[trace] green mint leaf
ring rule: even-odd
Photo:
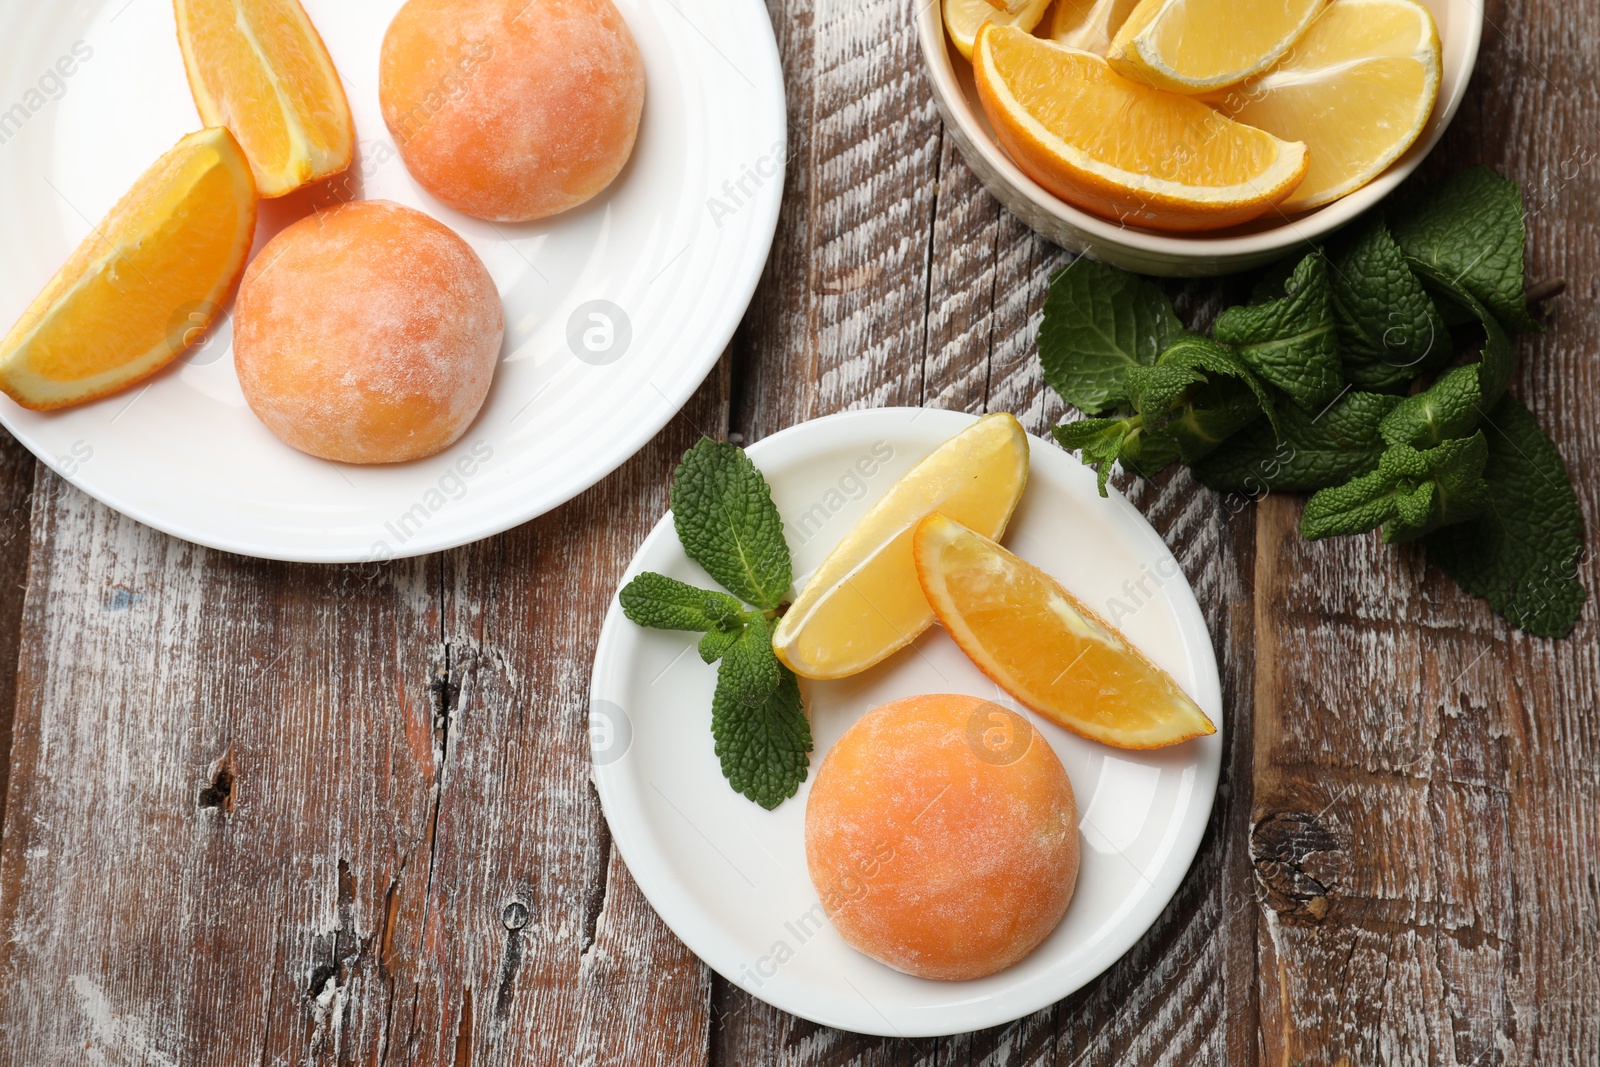
[[[1081,451],[1083,464],[1096,468],[1099,494],[1103,497],[1108,496],[1107,485],[1112,465],[1119,458],[1126,438],[1140,426],[1141,420],[1137,416],[1130,418],[1085,419],[1055,426],[1052,433],[1063,448],[1074,451]]]
[[[1489,413],[1485,422],[1489,456],[1483,473],[1493,497],[1490,505],[1478,519],[1442,529],[1426,538],[1428,557],[1467,590],[1483,597],[1514,626],[1539,637],[1560,638],[1572,632],[1588,595],[1577,577],[1583,551],[1584,520],[1561,456],[1528,409],[1508,394]]]
[[[1430,448],[1448,439],[1466,436],[1476,428],[1484,412],[1493,406],[1504,393],[1514,368],[1514,353],[1511,340],[1493,316],[1471,295],[1452,287],[1445,287],[1451,296],[1477,316],[1487,335],[1479,362],[1454,369],[1443,375],[1428,389],[1404,400],[1386,419],[1382,428],[1385,439],[1392,444],[1404,443],[1417,448]]]
[[[1195,463],[1265,413],[1270,423],[1276,418],[1273,402],[1265,387],[1231,350],[1199,335],[1185,335],[1168,348],[1156,366],[1129,369],[1127,380],[1131,397],[1142,417],[1142,430],[1129,436],[1121,455],[1123,465],[1149,478],[1174,460]]]
[[[1524,291],[1526,229],[1521,192],[1517,184],[1484,167],[1474,167],[1450,177],[1407,205],[1407,210],[1389,219],[1394,237],[1409,259],[1432,275],[1462,288],[1487,307],[1507,330],[1515,332],[1538,331],[1540,325],[1528,314]]]
[[[1323,412],[1314,416],[1291,404],[1280,413],[1277,434],[1265,420],[1253,424],[1222,445],[1195,468],[1197,476],[1210,488],[1259,494],[1268,491],[1310,491],[1338,485],[1374,470],[1386,446],[1379,424],[1402,398],[1385,394],[1349,392]]]
[[[764,617],[753,615],[739,639],[722,656],[712,708],[712,727],[716,750],[724,775],[735,790],[770,811],[792,795],[807,777],[813,741],[795,675],[778,661],[771,647],[771,632]]]
[[[1159,428],[1164,425],[1176,406],[1185,401],[1195,386],[1206,383],[1208,379],[1204,373],[1190,367],[1158,364],[1131,368],[1127,371],[1126,384],[1130,399],[1135,409],[1144,416],[1146,427]]]
[[[645,572],[634,578],[619,594],[619,600],[628,619],[638,625],[658,629],[698,631],[721,631],[732,622],[737,624],[744,611],[744,605],[735,598],[721,592],[702,589],[653,572]]]
[[[1198,463],[1243,429],[1262,419],[1261,399],[1245,384],[1232,378],[1216,378],[1196,391],[1189,402],[1164,424],[1159,432],[1175,446],[1177,457],[1187,464]]]
[[[1307,503],[1302,517],[1301,532],[1308,540],[1366,532],[1382,527],[1385,544],[1409,541],[1448,524],[1464,521],[1479,514],[1488,504],[1488,490],[1483,475],[1488,449],[1483,434],[1479,433],[1465,439],[1448,441],[1433,449],[1418,450],[1404,444],[1389,447],[1380,458],[1377,469],[1343,485],[1318,491]]]
[[[1265,382],[1283,391],[1304,409],[1319,410],[1337,396],[1343,385],[1327,263],[1319,253],[1305,256],[1285,283],[1285,297],[1269,302],[1229,308],[1217,318],[1213,332],[1215,339],[1232,347],[1240,359]]]
[[[1344,242],[1332,259],[1331,288],[1339,343],[1347,377],[1359,388],[1390,389],[1415,378],[1424,368],[1444,364],[1452,354],[1451,338],[1440,310],[1407,264],[1406,257],[1381,219],[1374,219]]]
[[[1427,285],[1445,298],[1445,307],[1457,307],[1470,317],[1466,321],[1476,320],[1485,329],[1485,342],[1481,350],[1479,382],[1484,399],[1484,410],[1496,404],[1510,382],[1515,366],[1515,353],[1512,340],[1495,316],[1475,297],[1457,284],[1434,275],[1419,267],[1419,273]]]
[[[1130,367],[1152,364],[1184,332],[1168,298],[1157,286],[1139,276],[1080,257],[1052,278],[1037,339],[1044,381],[1068,402],[1091,415],[1099,415],[1128,402],[1124,376]]]
[[[1476,364],[1457,368],[1445,374],[1427,390],[1402,400],[1384,420],[1382,427],[1383,438],[1390,444],[1406,444],[1416,448],[1430,448],[1448,439],[1465,436],[1475,429],[1481,417],[1482,394],[1479,385],[1479,369]]]
[[[792,563],[781,518],[771,498],[770,486],[740,448],[704,437],[685,456],[675,473],[670,497],[676,531],[687,554],[727,590],[748,603],[764,609],[774,609],[786,598],[792,581]]]
[[[1166,427],[1159,429],[1142,426],[1129,433],[1123,444],[1120,461],[1124,469],[1147,479],[1153,478],[1167,467],[1181,458],[1182,450],[1178,441],[1170,432],[1173,424],[1170,420]]]
[[[1233,350],[1202,336],[1190,334],[1179,339],[1161,357],[1160,366],[1203,372],[1214,385],[1219,377],[1229,379],[1245,386],[1254,399],[1256,409],[1275,425],[1277,416],[1276,408],[1271,395],[1260,379]],[[1204,391],[1199,391],[1191,398],[1196,407],[1222,406],[1215,397],[1209,398]],[[1239,391],[1224,389],[1223,393],[1230,398]]]
[[[707,632],[699,642],[697,650],[704,663],[713,664],[722,658],[730,647],[742,637],[745,625],[741,624],[735,628],[724,630],[715,630]]]

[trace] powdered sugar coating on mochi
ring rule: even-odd
[[[528,221],[548,217],[587,201],[610,184],[626,164],[635,143],[645,95],[644,64],[630,29],[610,0],[409,0],[388,28],[380,58],[380,97],[385,118],[411,175],[440,201],[464,213],[495,221]]]
[[[1025,718],[977,697],[933,694],[885,704],[858,721],[830,750],[812,786],[805,815],[808,870],[830,920],[847,943],[889,967],[924,978],[965,981],[997,972],[1025,958],[1057,926],[1073,894],[1079,862],[1077,815],[1070,783],[1052,748]],[[982,751],[986,733],[997,728],[1010,731],[1008,756]]]
[[[275,237],[254,261],[240,286],[235,323],[235,362],[241,387],[252,409],[268,428],[290,445],[318,457],[352,463],[393,463],[432,455],[458,440],[475,418],[489,391],[503,337],[503,310],[497,289],[480,259],[459,235],[420,212],[387,201],[353,202],[301,220]]]

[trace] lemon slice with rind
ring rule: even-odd
[[[941,446],[899,480],[831,552],[804,587],[773,632],[773,646],[779,658],[799,675],[819,679],[841,678],[864,671],[905,646],[930,627],[935,617],[918,584],[910,546],[917,523],[937,510],[996,537],[1003,533],[1027,482],[1030,444],[1020,424],[1009,413],[987,415]]]
[[[1142,0],[1117,32],[1107,58],[1121,73],[1135,80],[1173,92],[1189,94],[1205,93],[1239,83],[1266,70],[1288,51],[1311,24],[1327,0]]]
[[[946,30],[952,42],[964,58],[971,59],[976,36],[981,27],[987,22],[1014,27],[1024,31],[1031,31],[1041,22],[1052,0],[1021,0],[1014,10],[1009,3],[1003,6],[993,4],[988,0],[943,0],[943,13]]]
[[[1280,207],[1287,212],[1306,210],[1330,203],[1367,184],[1394,163],[1421,135],[1436,105],[1440,79],[1440,40],[1430,11],[1415,0],[1334,0],[1283,60],[1266,75],[1226,93],[1218,105],[1236,119],[1285,139],[1303,141],[1311,148],[1308,175]]]

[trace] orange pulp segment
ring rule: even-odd
[[[917,526],[913,553],[920,585],[944,629],[985,674],[1025,705],[1078,734],[1122,749],[1151,749],[1214,733],[1215,726],[1177,683],[1116,630],[1044,572],[985,537],[944,516],[934,513]]]
[[[0,343],[0,389],[27,408],[44,411],[83,402],[114,392],[161,369],[205,331],[241,275],[254,238],[256,198],[248,161],[228,129],[212,128],[188,135],[160,158],[82,243]]]
[[[180,44],[194,101],[206,126],[228,126],[249,157],[260,196],[273,198],[348,169],[353,159],[355,140],[353,118],[336,69],[322,41],[298,0],[174,0]]]

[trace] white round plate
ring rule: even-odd
[[[689,398],[726,346],[754,291],[774,233],[783,184],[786,126],[780,65],[768,15],[759,0],[616,0],[643,52],[649,89],[634,157],[610,189],[584,207],[536,224],[491,224],[450,211],[416,186],[396,152],[377,105],[380,40],[402,0],[304,0],[345,81],[361,144],[350,174],[284,202],[265,202],[257,244],[311,209],[362,196],[417,206],[459,231],[484,259],[504,299],[507,333],[500,366],[485,409],[458,445],[429,460],[381,468],[333,464],[304,455],[279,442],[249,412],[234,375],[229,324],[155,378],[102,401],[51,415],[28,412],[0,395],[0,421],[35,454],[89,494],[144,523],[193,542],[250,555],[301,561],[348,562],[422,554],[485,537],[544,513],[594,484],[642,447]],[[199,121],[185,78],[170,0],[0,0],[0,185],[7,207],[0,220],[0,331],[9,326],[138,175]]]
[[[827,923],[807,873],[802,834],[809,784],[771,813],[734,793],[720,774],[709,726],[715,672],[696,655],[694,634],[644,630],[627,621],[614,601],[601,633],[592,684],[591,733],[595,781],[614,839],[642,891],[670,928],[713,969],[754,996],[814,1022],[862,1033],[908,1037],[943,1035],[1003,1024],[1058,1001],[1103,971],[1148,929],[1174,895],[1201,842],[1215,793],[1223,748],[1220,686],[1210,638],[1190,587],[1159,536],[1124,498],[1100,499],[1092,472],[1053,444],[1033,438],[1031,482],[1004,542],[1104,613],[1191,693],[1219,728],[1213,736],[1150,753],[1120,751],[1079,738],[1027,712],[1062,758],[1081,811],[1081,872],[1065,920],[1033,955],[1002,973],[971,982],[936,982],[903,975],[850,949]],[[749,447],[749,456],[766,476],[785,520],[800,586],[834,545],[899,476],[975,419],[968,414],[925,409],[851,411],[794,427]],[[964,692],[1019,707],[973,666],[937,627],[908,649],[853,680],[802,683],[814,735],[813,773],[832,744],[865,712],[892,699],[930,692]],[[713,584],[680,548],[669,514],[646,539],[626,574],[655,571],[698,584]]]

